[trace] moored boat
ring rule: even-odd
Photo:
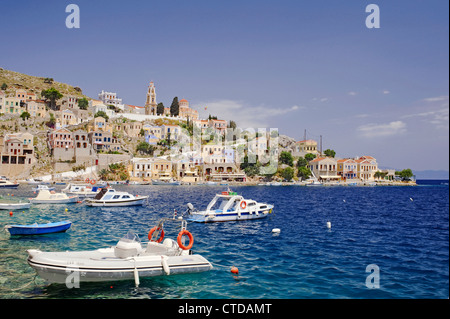
[[[78,200],[78,196],[68,196],[67,194],[63,193],[56,193],[55,191],[41,190],[35,198],[29,198],[30,202],[33,204],[57,204],[74,203]]]
[[[164,225],[168,220],[159,221],[157,226],[151,229],[148,236],[149,240],[145,247],[140,241],[138,236],[130,232],[118,241],[115,246],[94,250],[84,251],[45,252],[35,249],[27,250],[29,256],[27,262],[41,277],[52,283],[67,283],[68,275],[76,276],[80,282],[94,282],[124,280],[134,280],[139,286],[139,277],[145,277],[199,272],[208,271],[213,268],[210,262],[200,255],[190,253],[193,245],[193,236],[186,228],[186,221],[181,221],[182,226],[176,241],[169,238],[164,239]],[[183,243],[184,236],[189,236],[189,245]],[[179,221],[174,219],[171,221]]]
[[[70,183],[61,191],[70,195],[75,195],[79,197],[80,198],[87,198],[94,197],[99,193],[102,188],[103,187],[93,186],[90,184],[74,184]]]
[[[29,201],[23,200],[13,200],[1,198],[0,201],[0,209],[7,210],[30,209],[31,204]]]
[[[18,188],[19,184],[20,183],[12,183],[11,181],[7,180],[0,180],[0,188]]]
[[[264,203],[260,203],[254,200],[246,199],[242,196],[229,190],[216,195],[204,211],[195,211],[192,206],[193,205],[188,204],[189,210],[188,209],[189,215],[187,219],[188,221],[201,222],[215,222],[234,221],[256,219],[264,218],[273,211],[274,205]]]
[[[37,192],[42,190],[46,190],[51,191],[55,190],[55,187],[49,187],[46,185],[41,184],[36,187],[34,189],[33,187],[33,191]]]
[[[91,206],[106,206],[110,207],[119,206],[128,206],[143,205],[149,196],[145,196],[137,195],[135,196],[127,192],[117,191],[111,188],[104,188],[93,198],[89,198],[85,199],[86,205]]]
[[[60,221],[62,222],[57,222],[42,224],[37,224],[37,223],[29,225],[8,225],[4,228],[7,229],[11,235],[39,235],[53,233],[64,232],[71,227],[71,221]]]

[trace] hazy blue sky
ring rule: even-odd
[[[242,127],[276,127],[283,133],[301,141],[305,128],[309,139],[323,137],[323,148],[334,148],[339,156],[374,155],[382,167],[448,170],[449,164],[449,2],[444,0],[420,1],[365,1],[359,0],[329,1],[232,1],[46,1],[2,0],[0,4],[0,67],[32,75],[52,77],[56,80],[81,87],[88,96],[95,98],[101,90],[115,91],[127,104],[144,105],[148,82],[153,80],[157,88],[157,100],[169,106],[174,96],[186,99],[204,115],[210,113],[226,119],[233,119]],[[80,29],[66,29],[66,5],[76,3],[81,11]],[[380,9],[380,29],[366,28],[366,5],[376,3]]]

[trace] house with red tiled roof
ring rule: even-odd
[[[314,159],[309,162],[309,167],[310,169],[318,179],[324,181],[337,180],[341,178],[337,173],[337,159],[330,157],[319,157]]]
[[[374,178],[374,174],[378,171],[378,166],[375,158],[371,156],[362,156],[354,159],[357,164],[358,175],[357,176],[358,178],[364,181],[372,181],[376,178]]]

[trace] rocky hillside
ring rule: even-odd
[[[40,94],[42,90],[46,90],[52,87],[56,89],[64,95],[72,95],[80,97],[84,97],[89,98],[82,94],[81,88],[72,86],[71,85],[55,81],[50,76],[46,77],[38,77],[24,74],[12,71],[6,70],[0,67],[0,88],[4,82],[7,86],[7,89],[5,91],[7,95],[13,95],[16,89],[24,89],[28,91],[33,93]]]

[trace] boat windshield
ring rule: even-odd
[[[120,241],[127,242],[136,242],[141,243],[139,236],[135,233],[131,231],[128,231],[126,235],[121,238]]]

